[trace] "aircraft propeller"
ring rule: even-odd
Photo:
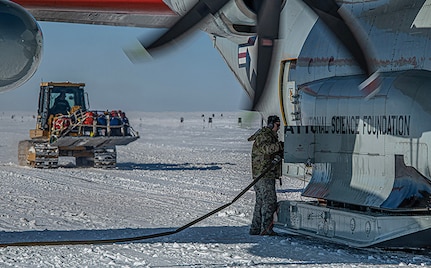
[[[138,41],[146,48],[148,52],[154,51],[161,47],[178,38],[201,22],[205,18],[210,14],[214,15],[231,0],[199,0],[195,5],[170,28],[154,41],[149,44],[145,44],[146,41],[142,39]]]
[[[280,14],[282,10],[282,4],[283,0],[252,0],[248,2],[255,10],[257,14],[257,25],[258,47],[256,79],[253,83],[254,94],[252,110],[255,110],[264,92],[271,64],[275,41],[279,35],[279,30]],[[322,20],[337,37],[346,47],[356,60],[363,71],[369,76],[374,72],[371,62],[368,58],[357,39],[348,25],[340,15],[339,12],[340,7],[335,0],[303,0]],[[154,41],[148,44],[144,38],[138,39],[142,46],[151,54],[176,39],[182,36],[187,32],[192,29],[210,14],[214,15],[226,5],[230,0],[199,0],[196,4],[169,29]]]

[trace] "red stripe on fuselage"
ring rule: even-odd
[[[116,12],[139,13],[169,14],[174,12],[161,0],[12,0],[25,8],[43,9],[69,11],[99,11]]]

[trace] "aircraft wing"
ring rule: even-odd
[[[166,28],[172,25],[178,19],[178,15],[173,12],[162,0],[14,0],[14,2],[22,6],[26,9],[39,21],[61,22],[87,24],[122,26],[153,28]]]

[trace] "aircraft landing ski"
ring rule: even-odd
[[[411,210],[405,210],[396,212],[388,210],[374,210],[358,211],[345,208],[339,208],[331,207],[319,202],[287,201],[280,201],[278,217],[273,227],[277,232],[281,232],[309,236],[358,248],[367,247],[398,248],[396,249],[415,248],[423,248],[431,246],[428,239],[431,235],[431,212],[428,210],[419,210],[415,213]]]

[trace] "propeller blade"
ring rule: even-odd
[[[373,65],[371,60],[365,50],[361,46],[359,41],[354,34],[350,28],[344,20],[339,13],[340,6],[333,0],[328,0],[324,1],[320,0],[303,0],[309,7],[313,9],[316,13],[322,20],[344,45],[352,55],[359,65],[362,70],[369,76],[373,74],[376,71]]]
[[[265,90],[268,76],[271,66],[273,52],[276,38],[278,40],[280,16],[282,4],[282,0],[268,0],[264,1],[259,1],[254,4],[258,7],[257,22],[258,48],[256,78],[254,88],[254,96],[252,110],[255,110]]]
[[[169,29],[161,36],[151,43],[146,45],[144,40],[142,39],[139,40],[142,45],[149,51],[154,50],[163,46],[177,38],[181,36],[190,30],[210,14],[214,14],[218,12],[222,7],[231,0],[201,0],[187,13],[183,16]]]

